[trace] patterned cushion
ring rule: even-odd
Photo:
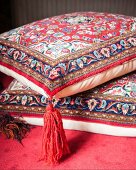
[[[62,115],[64,123],[64,127],[68,129],[74,129],[104,133],[111,127],[107,126],[103,129],[96,130],[101,126],[110,125],[117,127],[124,127],[129,129],[134,128],[131,133],[126,135],[136,135],[136,75],[136,71],[127,75],[117,79],[111,81],[106,83],[105,84],[91,90],[71,96],[59,99],[60,100],[54,100],[54,106],[59,109]],[[24,117],[28,121],[33,124],[37,124],[39,125],[43,124],[42,119],[48,99],[43,96],[32,90],[28,87],[14,80],[6,90],[1,93],[0,98],[0,109],[5,112],[9,112],[16,116],[16,115],[20,115]],[[111,131],[107,133],[117,135],[118,134],[122,135],[122,131],[112,133]],[[91,128],[97,123],[94,129]]]
[[[28,24],[0,35],[0,71],[12,76],[21,82],[32,88],[34,90],[46,96],[55,96],[59,98],[75,94],[92,88],[114,78],[135,70],[136,68],[136,30],[135,26],[136,22],[136,18],[127,16],[103,13],[89,12],[79,12],[77,13],[67,14],[45,19]]]

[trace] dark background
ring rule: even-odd
[[[0,0],[0,33],[1,33],[8,30],[12,28],[11,15],[11,11],[10,0]]]
[[[123,14],[132,16],[136,16],[136,0],[0,0],[0,33],[7,31],[10,29],[29,23],[36,20],[56,15],[78,11],[90,11],[107,12]]]

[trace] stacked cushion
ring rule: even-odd
[[[91,12],[76,12],[78,13],[67,14],[45,19],[31,23],[2,34],[0,36],[0,71],[13,77],[44,96],[57,99],[91,89],[92,88],[107,81],[133,71],[136,69],[136,39],[135,18],[121,15]]]
[[[136,136],[136,76],[136,72],[132,72],[124,76],[117,78],[106,83],[102,85],[87,91],[71,96],[66,97],[59,99],[54,99],[53,103],[55,107],[59,109],[61,113],[63,118],[64,128],[69,129],[81,130],[86,131],[105,134],[121,136]],[[43,125],[43,115],[45,111],[45,108],[48,102],[48,98],[40,94],[14,79],[13,81],[6,90],[3,91],[0,96],[0,107],[1,111],[5,112],[9,112],[15,116],[21,116],[30,123],[37,125]]]

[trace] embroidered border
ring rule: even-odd
[[[58,59],[53,61],[48,60],[49,63],[43,63],[40,60],[41,54],[37,52],[23,47],[20,45],[6,41],[7,40],[0,40],[2,44],[5,44],[5,46],[1,45],[1,59],[2,64],[10,68],[14,66],[14,70],[19,70],[17,71],[22,72],[22,65],[25,69],[25,74],[29,75],[32,80],[33,76],[37,81],[41,83],[48,93],[53,94],[57,93],[57,91],[62,89],[89,76],[94,75],[105,70],[118,65],[135,58],[135,32],[132,32],[127,35],[123,35],[118,37],[113,38],[112,40],[101,43],[89,48],[84,49],[72,54],[61,57],[60,58],[60,62],[58,65]],[[69,57],[71,58],[69,61]],[[56,63],[57,61],[57,65],[55,65]],[[36,57],[40,56],[39,58]]]
[[[96,94],[90,97],[88,96],[87,95],[84,99],[80,97],[80,95],[76,97],[74,96],[64,98],[58,101],[54,101],[54,103],[55,107],[59,109],[61,112],[63,117],[66,117],[71,119],[91,121],[94,120],[112,122],[116,123],[127,124],[135,124],[136,122],[136,99],[134,98],[130,98],[118,96],[113,96],[100,94]],[[46,105],[47,105],[47,100],[44,98],[40,98],[43,96],[34,94],[35,95],[29,94],[19,94],[18,95],[19,91],[13,91],[13,93],[11,94],[7,94],[5,93],[0,95],[0,110],[6,112],[11,112],[15,113],[17,112],[20,114],[29,114],[26,116],[30,116],[34,114],[36,115],[34,116],[41,116],[44,114]]]

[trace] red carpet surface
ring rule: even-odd
[[[15,140],[7,139],[3,136],[0,136],[0,170],[37,170],[60,169],[64,170],[67,169],[73,169],[71,170],[77,169],[108,170],[122,170],[126,169],[129,170],[136,169],[136,138],[121,137],[117,137],[105,135],[96,134],[78,131],[66,130],[66,134],[71,151],[71,154],[62,160],[61,164],[54,167],[48,167],[44,161],[38,161],[41,149],[42,127],[34,127],[31,131],[23,141],[23,146]]]

